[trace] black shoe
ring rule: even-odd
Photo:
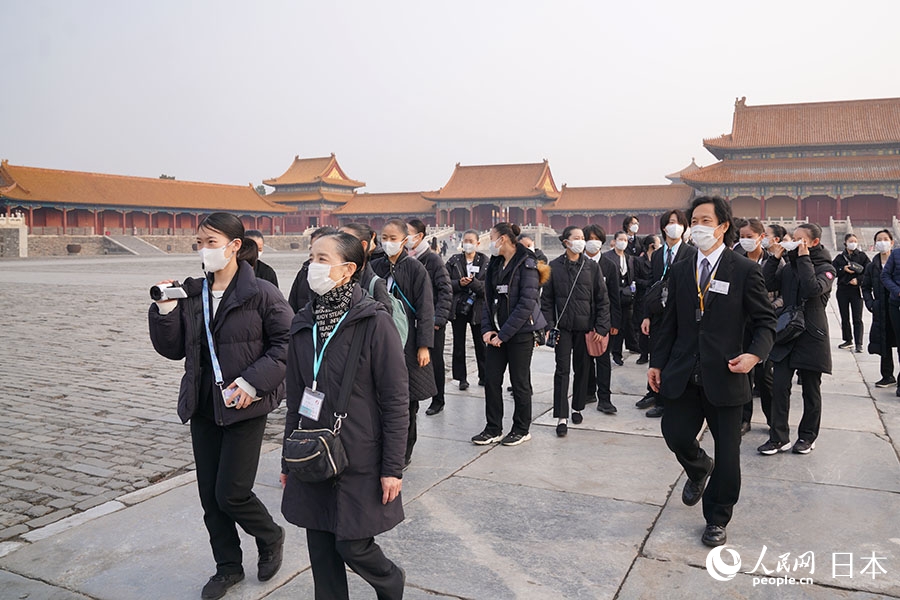
[[[900,386],[898,386],[896,392],[896,396],[899,397],[900,397]]]
[[[884,377],[874,384],[876,387],[883,388],[889,387],[896,384],[896,379],[892,376],[888,377]]]
[[[651,418],[661,418],[664,413],[664,406],[654,406],[648,410],[645,414],[646,417]]]
[[[558,437],[565,437],[567,434],[567,424],[565,423],[559,423],[556,427],[556,433]]]
[[[790,442],[781,443],[781,442],[770,440],[756,449],[761,455],[774,455],[780,452],[784,452],[790,449]]]
[[[530,433],[524,433],[510,432],[500,441],[501,445],[506,446],[516,446],[521,444],[531,439]]]
[[[282,565],[283,557],[283,550],[285,539],[285,533],[284,529],[279,527],[281,531],[281,536],[278,542],[272,547],[266,550],[260,551],[258,561],[258,580],[262,582],[268,581],[278,572]]]
[[[709,524],[707,525],[701,538],[703,544],[710,547],[715,547],[724,545],[727,540],[726,529],[722,526]]]
[[[854,345],[855,344],[851,341],[845,341],[837,347],[840,349],[848,349],[853,347]]]
[[[636,361],[636,365],[641,365],[649,363],[649,357],[645,355],[641,355]]]
[[[624,366],[624,361],[622,357],[620,356],[615,356],[613,357],[613,361],[616,365],[620,366]]]
[[[616,414],[617,410],[615,406],[608,400],[602,400],[598,402],[597,410],[602,412],[606,414]]]
[[[713,458],[709,456],[709,466],[706,474],[701,480],[696,482],[688,478],[684,486],[682,494],[682,500],[685,505],[692,506],[698,503],[702,497],[704,491],[708,480],[715,466],[715,462]]]
[[[581,412],[577,411],[573,411],[571,418],[572,418],[572,422],[575,424],[581,424],[583,421],[583,416]]]
[[[855,347],[855,353],[863,353],[863,350],[862,345],[858,344]]]
[[[438,404],[432,403],[426,411],[426,416],[432,416],[442,412],[444,408],[444,404]]]
[[[478,382],[478,386],[484,387],[485,385],[483,378],[479,378]]]
[[[747,433],[751,430],[751,423],[749,422],[742,422],[740,430],[741,436],[745,435]]]
[[[202,589],[201,598],[205,600],[216,600],[223,597],[226,593],[228,589],[244,579],[244,572],[239,573],[225,574],[217,574],[211,577]]]
[[[460,391],[464,391],[468,389],[469,388],[469,384],[466,380],[462,380],[459,384],[459,389]]]
[[[635,407],[639,409],[643,409],[651,407],[655,405],[656,401],[656,396],[652,392],[648,392],[645,396],[635,403]]]
[[[404,461],[404,465],[401,470],[405,472],[410,466],[411,464],[411,457],[407,457]]]
[[[815,442],[809,442],[799,438],[792,448],[792,452],[796,454],[809,454],[815,447]]]
[[[471,438],[472,443],[476,445],[487,445],[499,442],[502,438],[501,434],[495,435],[491,434],[485,430]]]

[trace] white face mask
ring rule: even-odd
[[[771,243],[768,237],[764,237],[761,242],[761,246],[763,249],[767,249],[770,247]]]
[[[474,253],[476,249],[476,245],[471,243],[464,243],[462,246],[464,253],[469,254]]]
[[[639,230],[639,224],[635,223],[631,224],[633,225],[630,225],[629,229],[631,233],[637,233]]]
[[[411,250],[418,246],[417,238],[417,235],[412,237],[408,237],[406,243],[406,249]]]
[[[491,240],[489,245],[489,249],[491,256],[496,256],[500,255],[498,241],[499,243],[499,237],[498,240]]]
[[[583,240],[568,240],[568,247],[573,253],[580,254],[583,252],[586,246],[586,242]]]
[[[199,250],[202,268],[205,273],[214,273],[222,270],[229,264],[231,257],[225,257],[225,250],[233,241],[219,248],[203,248]]]
[[[260,251],[258,253],[258,258],[261,259],[263,255],[263,253],[264,252]]]
[[[387,256],[390,257],[396,256],[398,254],[402,251],[404,244],[402,241],[382,241],[382,246]]]
[[[716,243],[718,238],[715,237],[715,228],[701,225],[697,225],[691,227],[691,237],[694,242],[701,251],[706,251],[713,247]]]
[[[330,278],[330,274],[333,267],[350,263],[345,262],[338,265],[331,265],[319,263],[310,263],[308,269],[308,275],[307,277],[310,289],[312,291],[319,295],[323,295],[337,286],[337,282]]]
[[[667,236],[671,239],[676,239],[681,238],[684,232],[684,228],[681,224],[677,223],[669,223],[665,228],[665,232]]]
[[[753,251],[756,249],[758,240],[751,238],[741,238],[740,243],[741,247],[748,253]]]
[[[887,252],[891,250],[893,246],[893,242],[889,240],[882,240],[875,242],[875,247],[878,252],[881,253]]]
[[[602,243],[598,240],[590,240],[585,243],[585,249],[588,254],[594,255],[600,251],[602,247]]]
[[[617,250],[624,251],[627,247],[628,243],[627,240],[616,240],[615,243],[615,247]]]
[[[799,246],[800,242],[798,241],[782,241],[780,244],[785,251],[789,252],[795,250]]]
[[[858,243],[856,242],[848,242],[846,245],[847,250],[851,252],[856,251],[858,247]]]

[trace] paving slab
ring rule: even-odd
[[[792,559],[808,551],[814,552],[816,572],[813,576],[818,584],[898,596],[900,591],[900,498],[896,493],[839,486],[799,482],[787,482],[744,475],[740,501],[735,508],[734,518],[728,528],[728,546],[738,552],[749,565],[745,570],[752,570],[765,545],[768,549],[762,564],[771,570],[775,570],[779,554],[790,552]],[[699,542],[705,524],[700,506],[685,507],[676,492],[667,502],[646,543],[643,554],[649,558],[703,567],[710,549]],[[888,572],[875,578],[856,576],[849,578],[831,576],[835,561],[834,553],[852,553],[857,574],[864,566],[863,557],[874,553],[884,559],[879,562]],[[684,481],[683,474],[674,488],[680,492]]]
[[[822,389],[822,405],[821,428],[839,429],[870,432],[881,435],[885,435],[885,429],[871,395],[860,396],[837,393],[834,386],[830,389],[823,384]],[[793,386],[788,420],[792,435],[796,436],[796,430],[803,414],[802,390],[797,386]],[[767,431],[766,420],[758,398],[754,398],[754,408],[751,424],[761,431]]]
[[[617,409],[617,413],[613,415],[608,415],[598,411],[596,402],[588,404],[583,412],[584,420],[580,425],[573,424],[570,417],[568,424],[569,430],[586,430],[622,433],[626,434],[662,438],[660,419],[646,417],[646,410],[638,409],[633,405],[643,396],[612,394],[611,401]],[[535,424],[555,428],[558,420],[552,417],[552,410],[535,419]]]
[[[293,600],[313,598],[315,589],[311,570],[307,569],[273,593],[265,597],[265,600]],[[360,577],[351,571],[347,573],[349,595],[351,599],[366,598],[374,598],[374,592],[371,586]],[[407,583],[404,592],[403,600],[438,600],[444,598],[458,599],[459,596],[442,594],[413,587]]]
[[[566,438],[557,438],[555,430],[545,427],[532,429],[532,440],[517,447],[497,447],[456,474],[462,477],[538,487],[544,489],[659,505],[663,503],[681,469],[662,440],[658,438],[579,430],[572,430]],[[635,457],[640,457],[641,465],[637,469],[634,464]]]
[[[0,583],[1,597],[9,599],[50,600],[92,600],[86,596],[58,587],[23,577],[16,574],[0,570]]]
[[[663,598],[718,598],[758,600],[769,600],[774,597],[780,600],[878,600],[890,598],[884,595],[844,590],[816,585],[817,578],[813,576],[813,585],[784,585],[754,584],[754,576],[739,573],[729,581],[715,581],[704,568],[675,563],[640,558],[636,562],[618,595],[616,600],[657,600]]]

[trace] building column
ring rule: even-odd
[[[62,213],[63,220],[62,218],[63,228],[63,236],[67,235],[67,210],[64,206],[62,209]]]
[[[122,210],[121,213],[121,218],[122,232],[123,236],[125,234],[126,226],[126,214],[124,210]]]
[[[98,235],[99,224],[98,215],[98,211],[97,209],[93,209],[94,225],[94,235]]]
[[[29,205],[28,210],[28,233],[31,234],[33,230],[33,207]],[[897,202],[900,203],[900,201]]]
[[[842,208],[842,200],[840,194],[837,194],[835,200],[835,219],[839,220],[844,218]]]
[[[765,198],[762,194],[759,199],[760,205],[760,217],[759,215],[760,220],[764,220],[765,218]]]

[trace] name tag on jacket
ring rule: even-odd
[[[710,292],[726,295],[729,293],[730,283],[728,282],[716,280],[712,280],[709,287]]]

